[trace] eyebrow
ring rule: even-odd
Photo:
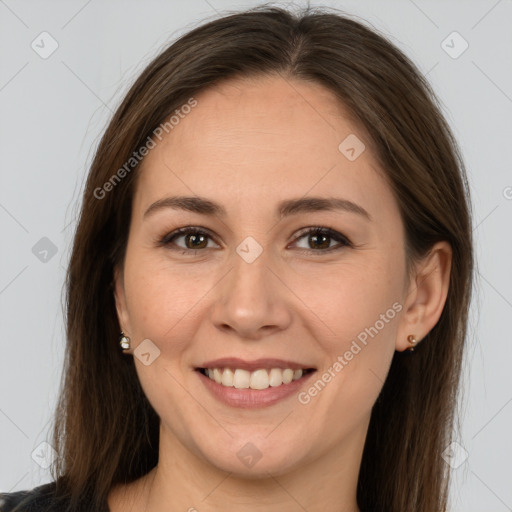
[[[311,197],[285,200],[279,203],[277,209],[277,214],[281,217],[285,217],[296,214],[320,211],[328,211],[339,210],[360,215],[370,221],[372,220],[370,214],[361,206],[349,200],[340,198]],[[223,206],[215,202],[203,197],[193,196],[174,196],[161,199],[151,204],[145,212],[143,217],[145,218],[160,210],[169,208],[188,211],[204,215],[215,216],[225,218],[227,214]]]

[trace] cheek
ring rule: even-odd
[[[316,323],[320,328],[320,332],[312,332],[316,339],[322,346],[326,359],[323,371],[319,376],[322,380],[336,383],[328,386],[332,391],[325,396],[328,400],[337,403],[337,411],[343,411],[345,407],[360,408],[361,413],[373,405],[385,380],[395,349],[395,342],[402,307],[400,291],[403,287],[400,261],[378,259],[375,254],[363,262],[339,267],[328,274],[324,273],[311,276],[312,280],[302,282],[301,289],[305,296],[309,297],[308,306],[322,321]]]
[[[367,254],[359,258],[333,265],[328,268],[322,265],[316,267],[310,266],[308,272],[298,272],[292,282],[293,289],[316,318],[326,340],[331,339],[333,348],[343,349],[347,342],[357,338],[361,332],[360,340],[364,341],[364,333],[377,323],[377,330],[386,337],[394,332],[399,306],[393,308],[393,304],[400,300],[400,291],[403,287],[399,262],[395,265],[376,254]]]
[[[136,340],[151,339],[163,350],[175,353],[182,350],[190,338],[188,329],[192,329],[197,322],[202,301],[215,282],[207,272],[192,272],[188,266],[169,262],[165,257],[156,252],[149,251],[145,254],[134,254],[131,259],[127,258],[125,276],[125,287],[131,324]],[[173,344],[164,342],[172,338]]]
[[[322,339],[327,358],[324,366],[301,398],[301,403],[312,402],[319,422],[333,427],[339,440],[349,431],[368,418],[384,384],[395,350],[395,340],[401,307],[400,303],[393,300],[386,290],[380,290],[380,295],[374,287],[369,287],[370,294],[366,295],[359,289],[357,300],[343,290],[332,296],[338,298],[339,303],[336,307],[331,304],[325,303],[329,316],[326,320],[337,335]]]
[[[323,322],[316,322],[321,328],[321,334],[312,331],[324,354],[324,363],[308,386],[298,398],[303,410],[313,414],[317,425],[323,425],[319,434],[325,444],[324,448],[329,449],[357,430],[361,424],[367,421],[384,383],[395,349],[395,340],[401,307],[399,291],[400,279],[388,280],[381,265],[370,265],[369,260],[366,265],[348,267],[330,275],[330,279],[316,279],[321,288],[310,286],[311,307]]]

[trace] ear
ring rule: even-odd
[[[131,330],[131,326],[126,301],[123,272],[122,268],[116,266],[114,269],[114,295],[118,321],[122,331],[124,332],[126,336],[130,336]],[[131,349],[124,351],[128,354]]]
[[[452,249],[448,242],[443,241],[435,244],[425,257],[416,266],[404,299],[404,310],[398,330],[398,335],[395,347],[397,351],[403,351],[412,345],[406,340],[409,335],[414,335],[418,342],[426,336],[439,320],[445,304],[449,287],[452,258]]]

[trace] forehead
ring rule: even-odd
[[[194,95],[197,105],[180,116],[179,121],[145,158],[140,171],[134,207],[142,208],[167,195],[185,194],[211,197],[230,208],[262,209],[263,204],[306,195],[342,195],[350,200],[367,204],[370,211],[372,201],[377,199],[393,208],[393,197],[370,150],[368,137],[360,125],[352,120],[348,112],[331,91],[318,84],[275,76],[260,78],[228,80]]]

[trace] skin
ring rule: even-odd
[[[438,321],[447,296],[451,259],[450,247],[445,241],[435,245],[429,256],[416,263],[410,279],[406,275],[403,226],[396,201],[382,175],[363,129],[354,122],[330,91],[317,84],[281,77],[230,80],[195,96],[199,104],[145,157],[135,194],[125,262],[115,273],[115,296],[120,326],[133,341],[128,357],[144,339],[149,339],[160,349],[160,356],[146,366],[135,356],[136,370],[145,393],[161,419],[159,463],[149,474],[131,484],[114,487],[108,499],[111,511],[264,511],[357,511],[356,485],[371,410],[385,380],[394,352],[409,348],[408,334],[421,340]],[[403,307],[308,404],[301,404],[295,394],[271,406],[255,409],[234,408],[221,403],[208,392],[194,369],[208,360],[229,356],[250,360],[262,357],[289,359],[317,368],[317,377],[327,371],[364,329],[374,325],[397,302]],[[340,197],[361,205],[371,216],[371,221],[353,212],[337,210],[302,213],[279,219],[275,210],[280,200],[305,197]],[[221,204],[228,211],[225,217],[164,208],[144,217],[144,212],[156,201],[172,195],[202,196]],[[194,254],[194,243],[181,234],[165,247],[157,241],[176,229],[187,226],[199,227],[212,233]],[[342,246],[333,238],[317,241],[301,233],[314,226],[327,226],[346,236],[355,246]],[[355,134],[367,147],[355,161],[350,161],[337,148],[349,134]],[[264,249],[256,260],[249,264],[234,250],[249,235]],[[263,454],[253,467],[245,467],[236,454],[249,441]],[[327,253],[324,246],[340,248]]]

